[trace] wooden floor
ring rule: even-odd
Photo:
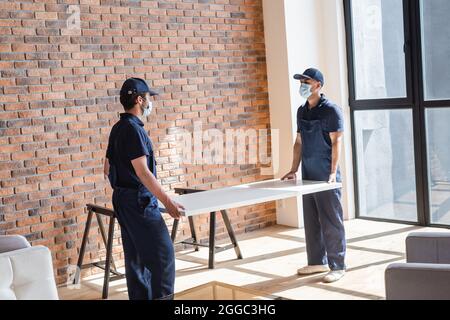
[[[244,260],[235,260],[234,250],[216,254],[216,270],[207,269],[208,249],[203,248],[198,252],[188,250],[177,254],[177,273],[175,289],[179,292],[214,281],[217,281],[286,298],[299,300],[352,299],[384,299],[384,272],[389,263],[404,262],[405,244],[406,235],[414,231],[443,231],[438,229],[425,228],[396,224],[374,222],[363,220],[353,220],[346,223],[348,246],[347,260],[348,272],[342,280],[333,284],[322,284],[322,275],[317,275],[302,277],[296,275],[296,270],[306,264],[304,231],[285,227],[277,226],[240,236],[239,240]],[[83,280],[79,289],[59,288],[60,299],[76,300],[100,299],[102,287],[102,275],[98,275]],[[128,298],[125,280],[111,282],[110,300],[124,300]]]

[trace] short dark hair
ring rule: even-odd
[[[130,110],[135,106],[136,102],[136,100],[139,96],[143,98],[144,99],[146,99],[146,96],[147,92],[143,92],[145,93],[135,93],[130,95],[128,94],[124,94],[120,96],[120,101],[122,105],[126,111]]]

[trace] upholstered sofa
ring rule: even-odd
[[[41,246],[37,246],[31,247],[25,238],[21,236],[0,236],[0,300],[58,300],[58,294],[54,277],[51,254],[48,248]]]

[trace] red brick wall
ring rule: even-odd
[[[58,283],[65,282],[67,267],[76,263],[86,217],[85,204],[92,203],[110,206],[111,191],[102,174],[102,165],[109,132],[122,109],[118,101],[118,91],[126,78],[133,76],[144,78],[162,93],[155,104],[156,110],[146,125],[157,151],[159,178],[167,191],[179,186],[210,188],[261,180],[259,165],[183,166],[176,161],[173,128],[191,129],[194,121],[202,121],[205,128],[251,128],[262,129],[269,128],[269,117],[261,0],[169,0],[163,1],[67,0],[4,1],[0,0],[0,234],[23,234],[35,245],[45,245],[51,249]],[[275,220],[274,204],[232,210],[231,219],[238,234],[273,224]],[[86,261],[104,256],[97,228],[93,228]],[[80,5],[81,30],[67,30],[68,4]],[[207,215],[195,219],[203,239],[207,236]],[[115,258],[122,259],[120,239],[116,239]],[[224,237],[223,223],[219,220],[219,239]],[[179,239],[188,234],[185,224],[179,234]]]

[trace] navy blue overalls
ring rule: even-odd
[[[345,262],[346,244],[343,220],[343,211],[341,203],[341,190],[337,189],[303,196],[303,210],[308,261],[308,265],[329,265],[331,270],[345,270]],[[343,131],[343,118],[341,109],[329,101],[322,95],[318,106],[309,110],[308,102],[300,108],[297,115],[298,131],[301,135],[302,141],[302,176],[304,180],[321,181],[328,181],[331,172],[332,152],[332,143],[328,133]],[[339,168],[337,173],[337,181],[342,182]]]
[[[121,227],[122,241],[125,259],[125,267],[128,292],[130,300],[172,299],[174,291],[175,269],[175,261],[173,245],[167,227],[159,209],[157,199],[139,180],[130,161],[147,155],[149,169],[156,177],[156,166],[154,158],[152,145],[140,119],[132,114],[123,113],[119,122],[113,128],[110,135],[107,155],[110,165],[109,179],[113,190],[113,206],[119,223]]]

